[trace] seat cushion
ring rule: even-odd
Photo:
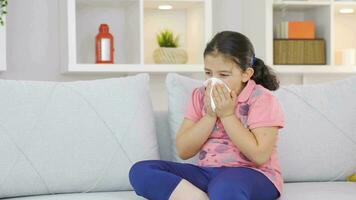
[[[7,200],[144,200],[145,198],[140,197],[136,195],[134,191],[122,191],[118,192],[103,192],[85,193],[81,193],[61,194],[49,195],[29,196],[25,197],[9,198],[4,198]]]
[[[137,161],[149,159],[159,159],[153,112],[149,89],[149,74],[140,74],[135,76],[128,77],[86,81],[64,82],[51,82],[0,80],[0,156],[1,160],[0,169],[0,197],[77,192],[106,191],[131,190],[128,174],[130,167]]]
[[[285,184],[285,189],[283,195],[277,200],[326,200],[324,199],[333,200],[354,200],[356,195],[356,183],[346,182],[302,182],[300,183],[289,183]],[[6,198],[6,200],[143,200],[144,198],[138,196],[132,191],[123,191],[119,192],[107,192],[85,193],[62,194],[50,195],[46,195],[34,196],[11,198]]]
[[[284,192],[282,196],[279,200],[356,200],[356,183],[352,182],[301,182],[299,183],[286,183],[285,186]]]

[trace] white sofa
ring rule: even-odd
[[[174,152],[174,141],[175,133],[181,122],[187,101],[193,88],[198,86],[203,82],[175,74],[168,74],[166,82],[168,95],[169,110],[153,112],[148,86],[149,80],[148,74],[140,74],[132,77],[87,81],[80,81],[63,83],[0,80],[0,198],[22,200],[81,200],[129,200],[144,199],[135,195],[128,181],[128,170],[134,162],[147,159],[162,159],[182,162]],[[285,187],[281,200],[309,200],[328,199],[347,200],[356,199],[356,183],[345,181],[346,177],[356,171],[356,77],[327,84],[304,86],[293,86],[283,87],[275,93],[283,107],[286,119],[285,128],[280,131],[279,146],[279,155],[285,182]],[[195,162],[196,157],[183,162]]]

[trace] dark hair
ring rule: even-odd
[[[279,86],[279,82],[277,78],[272,69],[264,64],[263,60],[255,57],[254,47],[248,38],[244,35],[240,33],[231,31],[224,31],[216,34],[213,38],[207,45],[204,52],[204,58],[208,55],[215,54],[222,54],[226,58],[227,58],[235,62],[244,72],[248,67],[252,67],[254,69],[254,73],[251,78],[257,83],[270,90],[277,90]]]

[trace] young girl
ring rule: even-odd
[[[204,52],[204,60],[206,79],[219,78],[224,84],[209,85],[194,89],[184,119],[176,137],[176,146],[179,156],[183,159],[188,159],[199,153],[199,161],[197,165],[158,160],[140,161],[131,168],[129,176],[131,184],[137,194],[151,200],[201,200],[205,199],[216,200],[270,200],[278,198],[282,192],[283,184],[276,148],[278,136],[278,129],[283,127],[284,119],[282,110],[277,100],[269,90],[275,90],[280,86],[276,78],[262,60],[256,58],[252,44],[246,36],[236,32],[226,31],[218,33],[208,44]],[[210,93],[215,105],[215,111],[211,108]],[[226,89],[225,84],[230,88],[231,92]]]

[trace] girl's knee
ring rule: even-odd
[[[132,186],[135,190],[136,191],[143,189],[145,180],[146,179],[150,177],[149,169],[152,169],[156,164],[156,160],[145,160],[143,161],[139,161],[137,162],[130,168],[129,173],[129,180]]]
[[[157,167],[160,164],[157,162],[161,162],[158,160],[142,160],[144,161],[139,161],[134,164],[130,169],[129,174],[130,179],[133,178],[137,177],[135,176],[140,176],[148,172],[147,170]]]

